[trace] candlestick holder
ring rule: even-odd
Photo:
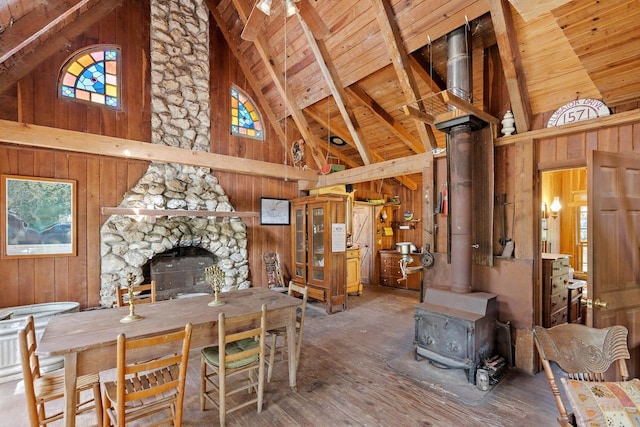
[[[212,266],[205,268],[205,279],[211,286],[214,292],[214,300],[207,304],[210,306],[217,306],[225,304],[225,302],[219,299],[219,295],[224,278],[224,273],[217,265],[212,265]]]
[[[133,274],[129,272],[127,282],[129,301],[129,314],[120,320],[121,323],[129,323],[133,322],[138,321],[145,317],[135,314],[135,307],[134,298],[133,285],[135,278]]]

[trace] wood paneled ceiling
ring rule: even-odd
[[[316,38],[300,15],[284,17],[284,0],[273,0],[271,15],[263,23],[253,41],[242,40],[241,33],[256,0],[204,0],[249,80],[254,97],[272,124],[281,143],[288,148],[297,135],[290,131],[297,128],[307,142],[307,164],[317,170],[328,161],[352,168],[424,153],[445,145],[445,136],[433,123],[450,114],[448,107],[457,101],[444,102],[447,77],[446,34],[467,24],[472,44],[473,104],[457,104],[460,110],[484,110],[488,103],[486,52],[497,45],[510,102],[498,111],[484,111],[489,116],[513,109],[518,132],[529,130],[535,115],[553,110],[577,98],[598,98],[611,107],[640,101],[640,0],[548,0],[533,2],[526,0],[299,0],[298,8],[312,7],[329,31],[328,36]],[[0,94],[13,86],[35,66],[125,0],[0,0]],[[412,189],[420,179],[420,173],[396,179]],[[329,134],[341,137],[347,144],[339,147],[329,142]]]

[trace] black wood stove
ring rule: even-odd
[[[495,331],[497,316],[497,296],[486,292],[473,292],[461,294],[433,288],[428,288],[425,294],[424,302],[415,306],[415,357],[417,361],[422,357],[427,359],[438,365],[449,368],[458,368],[467,370],[468,381],[475,384],[475,378],[476,368],[482,364],[484,359],[493,356],[495,345]]]

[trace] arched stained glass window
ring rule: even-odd
[[[93,104],[98,104],[116,108],[120,108],[120,47],[100,45],[82,49],[70,56],[61,70],[58,83],[59,89],[59,96]]]
[[[261,140],[264,140],[263,122],[261,116],[254,103],[248,95],[237,87],[232,86],[231,91],[231,134],[248,137]]]

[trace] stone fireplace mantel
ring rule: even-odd
[[[140,216],[156,217],[163,216],[191,216],[214,217],[227,217],[231,218],[236,217],[240,218],[249,217],[259,217],[259,212],[240,212],[236,211],[230,212],[222,212],[199,210],[166,209],[146,209],[130,208],[108,207],[102,207],[101,212],[104,215],[117,215]]]

